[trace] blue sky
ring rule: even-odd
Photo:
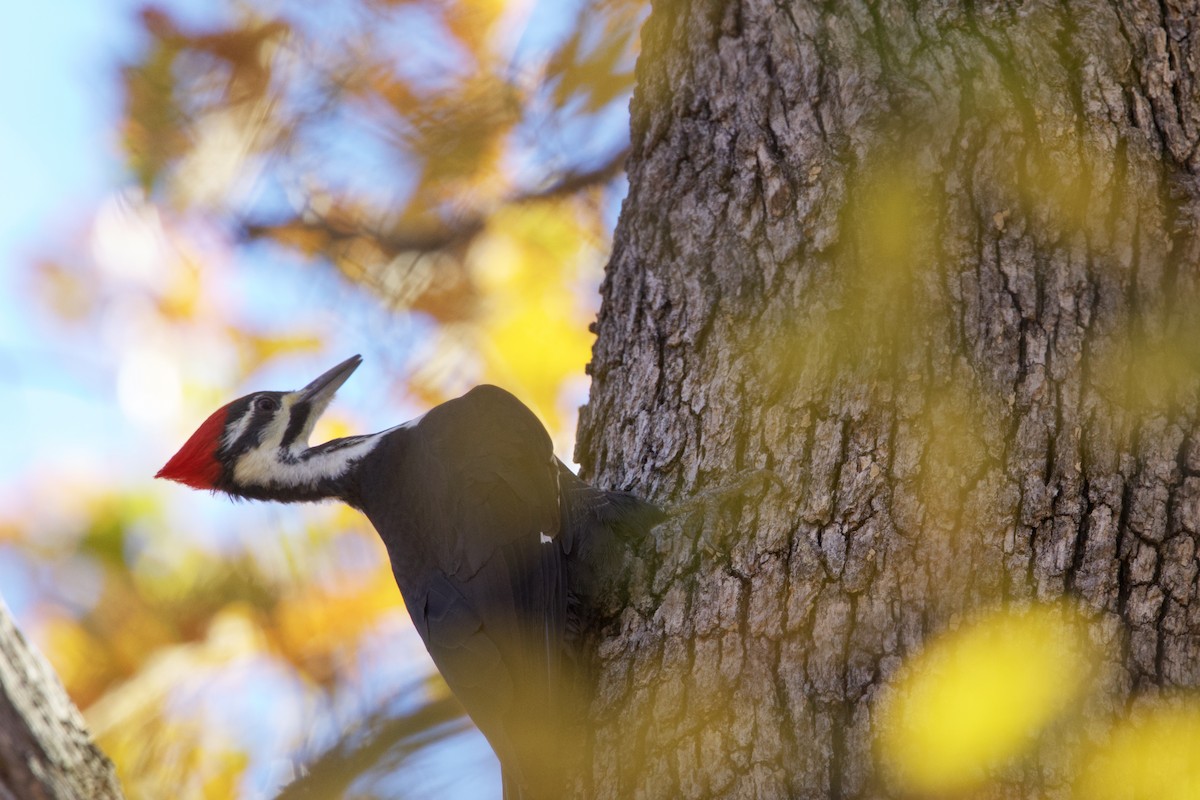
[[[0,27],[0,52],[4,53],[0,79],[0,174],[4,175],[6,190],[0,194],[0,436],[10,457],[0,459],[0,480],[21,469],[23,459],[12,455],[33,453],[42,448],[59,446],[54,423],[65,417],[82,417],[95,424],[97,417],[77,396],[99,388],[88,382],[100,376],[85,369],[75,376],[62,369],[60,343],[31,335],[34,322],[27,309],[20,279],[24,266],[65,217],[82,219],[119,176],[112,134],[117,99],[113,64],[135,44],[130,2],[93,3],[52,0],[44,3],[18,3],[5,10],[5,24]]]
[[[55,243],[83,228],[104,196],[124,181],[115,132],[120,108],[117,66],[136,52],[139,34],[132,0],[110,0],[101,4],[79,0],[51,0],[39,3],[18,3],[6,9],[0,40],[4,68],[0,72],[0,173],[5,177],[6,191],[0,194],[0,436],[9,457],[0,459],[0,485],[28,471],[32,463],[56,463],[61,455],[106,450],[121,439],[113,423],[114,401],[112,378],[100,352],[87,349],[80,337],[64,336],[30,303],[25,277],[28,264]]]

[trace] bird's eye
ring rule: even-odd
[[[280,407],[278,401],[271,397],[266,396],[262,396],[255,399],[254,406],[256,410],[269,412],[277,410]]]

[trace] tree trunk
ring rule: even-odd
[[[120,800],[122,796],[111,762],[94,745],[81,716],[66,694],[59,680],[42,657],[28,645],[13,624],[6,606],[0,600],[0,800]]]
[[[605,283],[577,456],[596,485],[632,487],[679,511],[624,559],[597,630],[594,748],[576,788],[579,797],[868,797],[903,792],[875,762],[879,698],[928,639],[996,605],[1075,598],[1102,659],[1103,691],[1084,704],[1092,737],[1141,696],[1200,683],[1197,533],[1200,528],[1200,437],[1197,430],[1197,144],[1200,139],[1200,8],[1196,2],[789,2],[785,0],[656,1],[644,30],[632,115],[629,186]],[[1064,743],[993,779],[979,797],[1062,797],[1070,793],[1070,749]]]

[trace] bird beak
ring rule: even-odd
[[[337,390],[350,376],[362,362],[362,356],[354,355],[321,375],[299,391],[298,401],[310,404],[312,408],[319,410],[323,409],[333,397]]]

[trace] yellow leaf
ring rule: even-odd
[[[1200,797],[1200,702],[1193,698],[1185,704],[1164,705],[1140,712],[1118,725],[1106,742],[1095,749],[1076,786],[1075,796],[1081,800],[1193,800]]]
[[[390,571],[384,566],[365,579],[359,577],[347,578],[330,587],[303,586],[294,593],[282,599],[276,611],[278,643],[290,660],[301,666],[316,680],[323,683],[333,679],[337,655],[355,645],[359,637],[384,615],[396,611],[400,606],[401,601]]]
[[[586,326],[594,311],[574,291],[589,234],[567,203],[549,203],[530,206],[510,207],[494,215],[487,228],[469,252],[468,261],[486,302],[481,314],[479,338],[489,378],[515,390],[536,407],[553,429],[563,425],[557,410],[561,389],[568,378],[583,376],[593,339]]]
[[[85,706],[92,701],[113,677],[115,670],[109,651],[100,641],[75,620],[55,614],[43,622],[37,636],[40,645],[74,701]]]
[[[1038,734],[1068,710],[1092,680],[1082,628],[1062,608],[1038,607],[1022,613],[998,611],[936,641],[907,665],[889,702],[885,703],[879,744],[883,761],[910,792],[938,794],[967,790],[985,780],[991,770],[1010,765],[1030,750]]]

